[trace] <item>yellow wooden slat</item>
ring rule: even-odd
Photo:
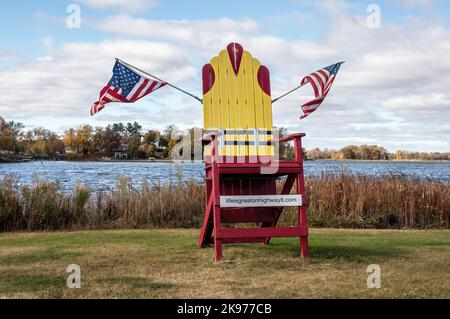
[[[274,145],[269,145],[271,146],[267,146],[267,155],[270,156],[274,156],[275,154],[274,149]],[[271,134],[272,135],[268,135],[267,138],[269,141],[273,141],[273,135]]]
[[[212,122],[211,127],[206,127],[204,128],[211,129],[216,129],[214,130],[220,129],[221,126],[220,115],[221,117],[219,98],[218,75],[219,69],[218,57],[213,57],[215,58],[212,58],[210,63],[212,66],[214,70],[215,76],[215,82],[213,86],[210,91],[211,93],[212,115]]]
[[[253,73],[254,77],[253,81],[254,89],[255,109],[256,129],[266,130],[264,121],[263,96],[262,97],[263,92],[258,82],[257,76],[259,68],[261,64],[257,59],[253,59]],[[257,150],[258,155],[266,155],[266,148],[264,145],[260,145]],[[260,133],[258,136],[259,141],[266,141],[266,136]]]
[[[238,124],[237,128],[240,130],[248,130],[247,119],[246,101],[245,90],[246,90],[245,83],[245,77],[244,72],[245,74],[243,63],[241,63],[237,78],[237,98],[238,120]],[[239,148],[239,156],[248,156],[248,146],[242,145]],[[238,135],[238,141],[244,142],[248,140],[248,135]]]
[[[238,101],[237,103],[238,95],[237,89],[238,83],[237,78],[232,65],[227,51],[227,56],[226,63],[227,69],[228,91],[228,96],[230,120],[229,127],[226,129],[234,130],[238,129],[238,117],[239,113],[238,106]],[[239,146],[233,146],[235,145],[231,146],[230,145],[231,153],[226,155],[239,156]],[[230,136],[230,140],[237,141],[239,135],[231,134]]]
[[[210,128],[212,125],[212,113],[211,96],[211,92],[207,92],[207,93],[203,95],[203,102],[204,122],[204,127],[206,128]]]
[[[228,89],[227,63],[227,59],[229,59],[227,50],[222,50],[219,55],[219,72],[218,77],[219,83],[220,109],[221,129],[225,129],[229,128],[230,124],[229,94]],[[220,150],[219,155],[231,155],[231,146],[223,146]]]
[[[267,131],[272,130],[273,126],[272,113],[272,107],[271,96],[270,96],[263,91],[262,92],[263,109],[264,119],[264,125]],[[273,156],[274,154],[273,146],[267,146],[266,149],[266,155]],[[267,137],[266,135],[266,141],[271,139],[272,141],[273,137],[272,135],[268,135]]]
[[[256,127],[255,107],[254,90],[253,81],[254,83],[253,68],[253,63],[251,55],[247,51],[243,51],[243,59],[242,63],[244,68],[245,76],[244,74],[245,82],[245,97],[246,105],[245,109],[247,116],[246,118],[247,122],[247,129],[254,130]],[[248,155],[253,156],[257,155],[257,151],[255,146],[248,146]],[[251,135],[248,135],[246,139],[251,140]]]
[[[212,128],[212,113],[213,115],[212,108],[212,96],[211,91],[210,91],[203,95],[203,100],[204,120],[204,128],[207,130]],[[204,154],[206,155],[210,155],[210,147],[206,146],[204,150]]]
[[[215,76],[215,81],[213,86],[209,92],[211,100],[211,107],[212,113],[211,124],[209,127],[205,126],[205,129],[212,130],[218,130],[221,126],[220,111],[219,94],[218,79],[217,77],[219,68],[218,63],[218,57],[213,57],[210,62],[213,68]],[[205,149],[205,155],[211,155],[211,149],[208,145]]]

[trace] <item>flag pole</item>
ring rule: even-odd
[[[116,58],[116,60],[123,64],[140,72],[157,80],[163,82],[169,86],[188,95],[197,100],[201,103],[203,103],[203,100],[196,96],[172,84],[155,76],[136,67],[120,59]]]
[[[291,90],[276,98],[272,100],[272,104],[273,103],[284,97],[300,88],[300,87],[304,86],[302,84],[298,86]]]

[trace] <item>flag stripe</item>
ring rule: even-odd
[[[325,84],[322,80],[320,76],[316,73],[315,73],[311,75],[313,76],[312,77],[316,80],[317,85],[318,83],[319,91],[319,95],[321,95],[324,89]]]
[[[316,83],[311,76],[308,76],[308,81],[311,85],[314,91],[315,95],[316,96],[320,95],[319,94],[318,88]]]
[[[146,89],[145,92],[143,90],[142,94],[147,94],[152,93],[154,89],[162,83],[160,82],[153,81],[149,88]]]
[[[146,94],[151,93],[149,92],[147,93],[148,89],[154,86],[155,85],[155,81],[148,81],[146,84],[139,93],[136,97],[136,99],[138,99],[140,98]]]
[[[141,92],[147,85],[150,81],[151,80],[145,79],[143,82],[138,88],[130,99],[131,102],[136,101],[138,97]]]
[[[121,102],[127,102],[127,100],[122,96],[115,91],[114,90],[110,90],[109,92],[108,90],[107,96],[109,96],[111,100],[111,97]]]
[[[319,72],[318,70],[317,74],[322,80],[322,81],[324,85],[325,86],[327,82],[329,77],[323,72]]]
[[[136,92],[147,79],[143,77],[141,77],[138,83],[136,83],[131,91],[126,97],[129,100],[131,100],[133,96]]]
[[[320,71],[317,71],[317,73],[323,76],[325,80],[324,82],[327,82],[328,80],[330,75],[328,71],[324,70],[326,71],[322,70],[318,70]]]

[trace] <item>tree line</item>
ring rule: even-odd
[[[172,137],[177,129],[175,125],[169,125],[161,132],[157,130],[148,130],[144,131],[139,123],[114,123],[105,127],[99,126],[83,125],[77,128],[69,128],[61,135],[44,128],[35,128],[26,130],[23,123],[11,121],[7,122],[4,118],[0,116],[0,148],[2,156],[9,155],[15,158],[19,155],[24,156],[33,156],[53,158],[64,153],[73,159],[84,158],[94,155],[112,156],[116,151],[123,151],[127,153],[128,157],[137,159],[151,157],[157,155],[157,150],[161,151],[158,157],[168,158],[173,147],[182,137],[173,141]]]
[[[69,128],[61,135],[41,127],[26,130],[23,123],[12,121],[7,121],[0,115],[0,158],[35,157],[54,159],[60,157],[72,159],[86,159],[100,157],[109,157],[114,156],[116,152],[126,153],[126,157],[130,159],[144,159],[152,157],[164,159],[169,159],[173,148],[182,138],[176,126],[171,124],[161,131],[155,129],[145,130],[138,122],[128,123],[116,123],[110,124],[105,127],[100,126],[82,125],[77,128]],[[432,153],[399,151],[390,154],[384,147],[376,145],[350,145],[338,150],[321,149],[317,148],[307,151],[303,150],[305,158],[313,160],[318,159],[386,160],[392,159],[403,160],[450,160],[450,153]],[[284,158],[294,158],[293,147],[288,144],[281,144],[280,149],[280,155]],[[284,128],[279,128],[280,136],[286,136],[289,132]],[[193,127],[189,131],[192,143],[195,136]]]
[[[369,160],[443,160],[450,160],[450,152],[413,152],[401,150],[397,150],[395,153],[391,153],[383,147],[378,145],[349,145],[337,150],[324,149],[316,148],[307,151],[306,154],[307,158],[312,160],[323,159]]]
[[[64,152],[64,145],[59,135],[45,128],[37,128],[25,131],[24,130],[25,126],[23,123],[12,121],[7,122],[4,118],[0,116],[0,156],[16,158],[18,154],[45,154],[49,156]]]

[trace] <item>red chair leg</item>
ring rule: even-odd
[[[307,202],[305,191],[305,184],[303,170],[302,146],[301,139],[296,139],[294,143],[295,143],[295,160],[299,162],[301,171],[297,176],[297,183],[296,187],[297,193],[303,195],[303,206],[298,208],[298,222],[300,227],[306,230],[306,236],[300,236],[300,256],[304,258],[309,258],[308,237],[307,208],[306,206]]]
[[[214,260],[217,262],[223,259],[222,248],[222,240],[221,240],[214,238]]]
[[[309,237],[300,237],[300,256],[303,258],[309,258],[308,238]]]
[[[207,245],[208,238],[210,235],[210,228],[209,230],[213,206],[213,196],[209,196],[208,204],[207,205],[203,223],[202,226],[201,231],[198,242],[198,247],[203,247]]]
[[[220,214],[221,214],[220,210],[220,206],[216,205],[215,204],[213,209],[214,217],[213,215],[214,221],[214,259],[216,262],[221,260],[223,258],[222,251],[222,240],[218,238],[218,233],[221,227],[221,221]]]

